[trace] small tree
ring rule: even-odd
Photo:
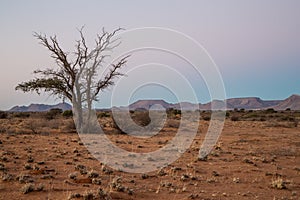
[[[83,108],[87,109],[88,113],[87,121],[89,121],[92,107],[92,102],[98,100],[97,96],[101,90],[102,91],[114,84],[114,78],[124,75],[119,71],[127,63],[128,56],[125,56],[115,63],[112,63],[109,70],[102,79],[99,79],[97,71],[103,66],[105,59],[113,49],[117,47],[120,43],[118,38],[115,39],[115,35],[122,29],[117,29],[110,33],[103,29],[101,34],[97,34],[95,41],[95,45],[93,48],[89,48],[83,33],[83,27],[78,31],[80,35],[80,39],[76,41],[75,50],[71,53],[64,51],[58,41],[56,35],[48,37],[45,35],[38,33],[34,33],[34,37],[38,39],[43,46],[51,52],[51,56],[55,61],[57,65],[56,68],[50,68],[42,70],[35,70],[34,73],[38,77],[29,81],[18,84],[15,89],[25,92],[35,92],[39,94],[43,91],[60,98],[67,98],[72,102],[76,123],[78,128],[82,128],[83,118]]]

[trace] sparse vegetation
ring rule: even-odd
[[[273,188],[278,189],[286,189],[287,187],[286,188],[286,183],[284,182],[282,178],[278,177],[277,178],[272,180],[272,184],[271,184]]]
[[[17,113],[13,113],[13,117],[22,118],[29,118],[30,117],[30,113],[26,112],[15,112]]]
[[[87,173],[87,174],[89,178],[98,178],[99,176],[99,174],[94,170],[92,170]]]
[[[204,198],[225,198],[238,199],[242,197],[250,197],[254,194],[266,194],[256,198],[274,198],[264,192],[266,188],[273,188],[273,196],[297,197],[292,191],[296,191],[294,183],[286,180],[298,181],[299,167],[291,164],[299,161],[298,140],[299,127],[294,124],[300,120],[300,112],[292,111],[274,111],[228,111],[223,134],[221,135],[220,142],[215,145],[212,152],[200,162],[197,158],[204,134],[210,122],[205,121],[204,117],[210,117],[210,111],[201,112],[199,131],[191,146],[183,156],[169,166],[159,169],[153,172],[137,175],[113,169],[104,164],[99,164],[87,150],[77,134],[73,134],[74,122],[71,128],[66,128],[74,119],[59,114],[55,115],[54,119],[50,120],[45,119],[45,113],[31,113],[29,118],[16,117],[11,112],[7,119],[0,119],[4,132],[0,134],[0,175],[2,183],[0,189],[7,199],[8,191],[17,185],[18,194],[20,199],[26,193],[29,197],[40,191],[48,191],[38,193],[42,198],[49,193],[55,198],[65,196],[65,198],[74,199],[139,199],[146,194],[146,199],[163,198],[191,199]],[[125,134],[117,134],[113,125],[102,126],[104,131],[108,131],[107,137],[117,145],[129,151],[138,152],[151,152],[163,147],[167,144],[176,132],[180,118],[172,115],[158,135],[145,140],[132,137]],[[103,114],[98,119],[100,124],[112,124],[112,116]],[[233,190],[215,191],[215,184],[226,187],[230,184],[234,184]],[[258,186],[249,189],[250,193],[241,191],[248,184],[254,184]],[[138,119],[140,110],[130,113]],[[237,116],[239,120],[235,122],[230,121],[232,116]],[[155,157],[150,156],[146,158],[153,162],[157,161]],[[58,191],[63,187],[64,194]],[[261,121],[262,117],[266,121]],[[126,163],[128,167],[132,166]]]
[[[232,116],[231,119],[231,121],[239,121],[239,117],[237,116]]]
[[[97,115],[98,118],[105,118],[110,117],[110,113],[105,111],[101,111],[103,112],[99,112]]]
[[[76,179],[77,177],[77,173],[71,173],[67,176],[71,179]]]
[[[68,196],[68,200],[75,199],[73,198],[78,198],[82,197],[82,195],[78,193],[73,193]]]
[[[208,121],[210,121],[211,117],[209,116],[205,116],[204,115],[203,120]]]
[[[5,119],[9,116],[8,115],[6,112],[2,111],[0,111],[0,119]]]
[[[36,191],[43,191],[44,189],[44,185],[42,184],[38,184],[36,187]]]
[[[19,183],[31,183],[35,181],[33,179],[32,176],[25,174],[21,173],[21,174],[17,176],[17,181],[18,179]]]
[[[25,194],[35,191],[34,190],[35,185],[31,183],[26,183],[28,184],[23,185],[21,189],[21,191],[24,195]]]
[[[65,110],[62,114],[63,117],[68,118],[73,116],[73,114],[72,110]]]
[[[91,191],[87,191],[82,195],[84,200],[91,200],[95,199],[95,196],[93,192]]]
[[[101,185],[102,182],[100,178],[93,178],[92,181],[93,184],[97,185]]]
[[[24,169],[29,170],[33,169],[31,165],[32,164],[26,163],[25,162]]]
[[[119,28],[112,32],[108,32],[103,29],[101,34],[97,34],[93,47],[89,47],[82,28],[78,29],[79,35],[79,40],[76,40],[74,50],[70,52],[64,51],[56,36],[49,37],[44,34],[35,32],[34,36],[51,54],[51,58],[56,62],[56,68],[39,69],[34,71],[35,77],[34,79],[20,83],[14,89],[26,92],[35,92],[38,94],[45,92],[57,97],[67,99],[73,104],[73,109],[76,110],[76,124],[81,128],[85,128],[88,132],[90,127],[89,124],[83,126],[83,117],[84,113],[83,108],[85,103],[87,106],[87,115],[89,119],[93,111],[92,110],[92,103],[98,100],[97,95],[110,86],[114,84],[114,80],[118,77],[123,76],[120,70],[127,62],[129,55],[124,56],[110,65],[109,69],[104,76],[100,78],[97,73],[113,49],[119,46],[119,38],[115,38],[117,33],[123,29]],[[51,113],[48,117],[51,119],[53,117]],[[71,54],[74,56],[67,56]],[[91,121],[87,120],[88,123]]]
[[[46,111],[45,117],[48,121],[49,120],[55,119],[55,118],[63,113],[62,109],[55,108],[53,109],[52,109],[47,112]]]
[[[5,165],[2,163],[0,163],[0,171],[4,171],[5,169]]]
[[[11,174],[7,173],[3,173],[2,176],[2,181],[12,181],[14,178],[15,177]]]

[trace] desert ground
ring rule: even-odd
[[[51,111],[44,113],[0,113],[0,199],[161,199],[271,199],[300,199],[300,126],[298,122],[300,118],[300,112],[292,111],[275,111],[270,109],[262,111],[248,111],[242,110],[228,111],[223,131],[215,147],[205,160],[197,159],[199,150],[210,121],[210,112],[201,112],[198,132],[190,147],[178,160],[166,167],[146,174],[129,173],[112,169],[94,158],[88,151],[76,132],[71,114]],[[171,111],[166,124],[159,134],[149,139],[137,139],[120,132],[114,124],[110,112],[98,112],[98,119],[110,140],[120,147],[129,151],[140,152],[148,152],[160,148],[173,137],[177,130],[180,119],[180,113]],[[137,122],[142,124],[145,116],[132,112]]]

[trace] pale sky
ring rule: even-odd
[[[61,101],[45,95],[40,96],[29,93],[24,94],[13,89],[18,83],[33,78],[32,70],[46,68],[53,64],[48,52],[38,42],[32,35],[34,31],[45,33],[49,35],[56,34],[64,47],[71,50],[78,35],[75,29],[85,24],[86,36],[91,40],[104,26],[108,31],[120,27],[127,29],[146,27],[159,27],[173,29],[191,37],[205,48],[219,68],[224,81],[227,98],[254,96],[264,99],[283,99],[293,94],[300,94],[300,1],[295,0],[279,1],[273,0],[257,1],[189,1],[169,0],[161,1],[157,0],[147,1],[78,1],[74,0],[64,1],[40,1],[29,0],[25,1],[3,0],[0,4],[0,25],[1,29],[0,46],[1,71],[0,78],[1,82],[0,89],[1,96],[0,103],[0,110],[6,110],[16,105],[27,105],[31,103],[57,103]],[[149,94],[148,98],[161,96],[167,101],[175,101],[170,93],[165,93],[158,89],[157,93]],[[109,98],[104,95],[100,106],[106,108],[109,104]],[[209,101],[209,96],[197,94],[201,103]],[[196,79],[192,84],[198,84]],[[199,79],[199,85],[203,84]]]

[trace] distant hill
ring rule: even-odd
[[[199,109],[202,110],[211,110],[212,108],[212,104],[215,110],[219,109],[223,109],[226,108],[226,105],[224,101],[218,100],[212,100],[214,101],[204,104],[199,104]]]
[[[195,104],[187,102],[183,102],[174,104],[169,103],[163,100],[139,100],[129,105],[129,107],[113,107],[116,109],[125,110],[123,109],[138,110],[149,110],[150,108],[159,109],[171,109],[169,108],[191,110],[195,109],[206,110],[211,110],[213,104],[215,109],[223,109],[226,105],[226,109],[231,110],[235,109],[258,110],[272,108],[276,110],[284,110],[288,109],[295,110],[300,110],[300,95],[293,95],[284,100],[263,100],[257,97],[233,98],[227,99],[225,105],[224,101],[214,100],[205,104]],[[8,111],[13,112],[40,112],[47,111],[54,108],[58,108],[64,110],[71,110],[72,106],[66,103],[60,103],[55,105],[35,104],[31,104],[28,106],[15,106]],[[160,107],[152,107],[155,105],[160,105]],[[102,108],[98,110],[103,110]]]
[[[227,100],[227,108],[230,109],[236,109],[234,108],[242,109],[240,108],[247,109],[263,109],[275,106],[279,103],[281,102],[281,100],[267,101],[261,99],[257,97],[251,97],[247,98],[232,98]]]
[[[172,104],[170,104],[166,102],[163,100],[139,100],[129,105],[129,108],[130,110],[143,109],[149,110],[152,106],[157,105],[157,104],[162,106],[163,108],[167,109],[172,107]]]
[[[199,106],[202,104],[195,104],[188,102],[180,102],[182,103],[170,104],[170,108],[171,107],[175,109],[182,110],[192,110],[199,109]]]
[[[72,110],[72,106],[70,104],[66,103],[61,103],[54,105],[36,104],[31,104],[28,106],[16,106],[10,109],[9,112],[41,112],[48,111],[55,108],[62,109],[63,111],[68,110]]]
[[[263,100],[257,97],[245,97],[243,98],[231,98],[226,100],[226,107],[228,110],[239,109],[254,110],[265,109],[276,106],[278,104],[283,101],[281,100],[275,100],[269,101]],[[200,110],[210,110],[211,108],[211,104],[214,103],[216,109],[220,109],[225,107],[225,105],[223,101],[214,100],[214,101],[208,103],[201,106],[200,105]]]
[[[284,100],[263,100],[257,97],[232,98],[226,100],[226,106],[224,101],[214,100],[205,104],[194,104],[187,102],[172,104],[166,102],[162,100],[140,100],[129,105],[129,110],[144,109],[149,109],[152,105],[156,104],[160,104],[163,108],[168,109],[168,108],[181,109],[180,105],[187,110],[192,110],[192,108],[203,110],[211,110],[213,104],[215,109],[221,109],[226,107],[226,109],[231,110],[235,109],[258,110],[272,108],[276,110],[286,110],[288,107],[292,110],[300,110],[300,95],[294,95]]]
[[[285,109],[290,108],[292,110],[300,110],[300,95],[293,95],[288,98],[282,101],[278,104],[275,106],[274,107],[275,110],[287,110]]]
[[[149,110],[150,108],[155,109],[162,109],[160,108],[169,109],[169,108],[180,109],[191,110],[195,108],[198,109],[199,109],[199,105],[188,102],[183,102],[174,104],[168,103],[163,100],[139,100],[129,105],[129,109],[131,110],[144,109]],[[162,107],[155,107],[155,105],[159,105]]]

